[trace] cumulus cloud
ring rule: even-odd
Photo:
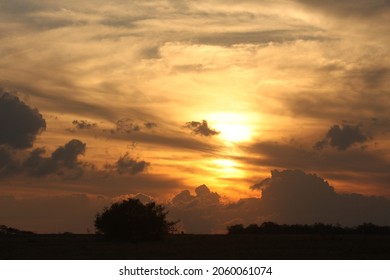
[[[136,175],[136,174],[144,172],[150,165],[150,163],[145,161],[139,161],[130,157],[128,153],[126,153],[118,159],[116,163],[112,165],[110,164],[105,165],[105,168],[109,170],[114,170],[119,174],[125,174]]]
[[[371,197],[355,194],[339,194],[323,179],[314,174],[308,174],[300,170],[289,170],[279,171],[275,170],[271,172],[271,177],[254,187],[256,188],[263,187],[261,200],[263,208],[262,214],[268,216],[273,217],[273,221],[281,223],[307,223],[307,224],[319,222],[328,223],[339,223],[343,225],[356,225],[366,222],[370,222],[378,224],[388,224],[390,221],[389,217],[390,209],[390,201],[382,197]]]
[[[219,216],[222,206],[220,202],[220,197],[216,192],[211,192],[206,185],[201,185],[195,189],[195,195],[191,195],[189,191],[185,190],[181,192],[172,199],[172,203],[168,206],[169,214],[172,219],[179,219],[186,232],[197,233],[211,232],[216,229],[217,223],[218,225]]]
[[[229,225],[241,223],[247,225],[253,223],[260,223],[268,221],[291,224],[304,224],[323,223],[340,224],[344,226],[354,226],[367,222],[378,224],[390,224],[390,201],[382,197],[372,197],[355,194],[339,194],[322,178],[314,174],[309,174],[299,170],[273,170],[270,176],[251,188],[262,192],[262,198],[246,198],[234,203],[222,204],[219,194],[213,192],[204,185],[197,188],[194,196],[187,190],[181,192],[173,198],[168,206],[171,218],[180,220],[185,231],[195,233],[224,232]]]
[[[357,125],[355,126],[347,124],[343,124],[342,127],[335,125],[330,128],[323,140],[317,142],[314,146],[314,148],[320,150],[329,145],[336,148],[340,150],[345,150],[357,143],[363,144],[369,140],[369,136],[365,135],[361,130],[361,125]]]
[[[30,107],[17,97],[5,91],[0,88],[0,144],[6,144],[17,149],[23,149],[32,147],[35,139],[37,135],[46,129],[46,123],[39,111]]]
[[[25,161],[22,166],[27,172],[29,175],[33,176],[40,177],[55,173],[69,179],[74,179],[78,178],[83,175],[84,167],[83,163],[78,160],[78,156],[85,154],[86,144],[77,139],[73,139],[67,143],[63,146],[57,148],[51,155],[51,157],[44,157],[45,151],[43,148],[38,148],[33,150]]]
[[[206,120],[202,120],[202,122],[193,121],[189,122],[187,122],[184,126],[184,128],[189,129],[195,134],[197,135],[208,136],[206,137],[211,136],[218,135],[220,132],[214,129],[210,128],[207,121]]]

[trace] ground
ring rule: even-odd
[[[390,259],[390,236],[384,235],[189,235],[185,234],[168,236],[164,241],[144,243],[114,242],[108,242],[94,235],[58,234],[49,235],[13,236],[0,236],[0,259],[7,260],[15,260],[20,259],[29,260],[64,259],[75,260],[94,259],[101,260],[112,259],[116,260],[129,259],[147,260],[152,259],[197,259],[201,260],[210,259],[266,259],[270,260],[287,259],[306,259],[310,260],[335,259]]]

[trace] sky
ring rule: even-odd
[[[323,1],[313,0],[208,0],[88,1],[0,0],[0,224],[38,232],[94,232],[93,220],[97,212],[114,202],[134,196],[145,202],[153,200],[166,206],[171,219],[179,220],[182,231],[196,233],[222,233],[230,224],[272,221],[282,223],[308,223],[321,222],[354,225],[364,222],[390,224],[390,58],[390,0]]]

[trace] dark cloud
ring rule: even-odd
[[[364,69],[361,74],[362,77],[364,82],[365,82],[367,87],[372,88],[376,88],[387,85],[386,84],[387,81],[388,83],[390,76],[390,69],[385,67],[375,67],[377,68]]]
[[[136,26],[137,28],[137,22],[140,18],[128,16],[129,17],[120,17],[116,15],[117,16],[108,17],[100,21],[101,24],[107,26],[117,28],[127,28],[134,29]]]
[[[338,149],[339,150],[345,150],[358,143],[363,144],[367,142],[370,138],[361,131],[361,125],[355,125],[355,126],[347,124],[343,124],[342,127],[335,125],[330,128],[323,140],[317,142],[314,146],[314,148],[320,150],[329,145]]]
[[[194,134],[198,135],[207,136],[212,136],[217,135],[221,132],[219,132],[214,129],[210,128],[206,120],[202,120],[202,122],[193,121],[189,122],[187,122],[184,126],[184,128],[190,129]]]
[[[389,189],[390,182],[390,178],[388,170],[390,170],[390,163],[385,154],[381,153],[374,149],[348,149],[342,152],[334,149],[327,149],[320,152],[312,149],[311,147],[299,144],[271,142],[259,142],[247,147],[243,147],[245,151],[253,155],[245,157],[235,158],[235,160],[244,162],[259,167],[268,166],[272,168],[291,169],[301,169],[319,173],[325,175],[330,179],[334,179],[343,181],[349,184],[352,182],[361,187],[365,186],[367,190],[379,187],[383,190]]]
[[[74,120],[73,122],[72,120],[72,124],[78,129],[90,129],[98,127],[96,123],[93,123],[87,120]]]
[[[105,167],[109,170],[114,170],[119,174],[125,174],[136,175],[136,174],[144,172],[150,165],[150,163],[145,161],[138,161],[130,157],[128,153],[127,153],[122,156],[120,156],[120,157],[114,165],[107,164]]]
[[[390,12],[390,0],[347,0],[343,1],[331,0],[327,1],[315,0],[294,0],[314,9],[322,10],[330,14],[347,17],[369,18],[381,15]]]
[[[13,150],[9,148],[1,146],[0,147],[0,178],[8,176],[19,171],[19,163],[17,160]]]
[[[141,57],[148,59],[157,59],[161,58],[160,48],[159,46],[156,46],[152,47],[146,48],[141,51]]]
[[[22,82],[17,85],[18,90],[25,92],[42,100],[50,104],[50,110],[55,111],[57,115],[63,113],[67,114],[70,112],[79,112],[88,113],[88,115],[93,116],[99,119],[105,118],[103,119],[111,120],[116,118],[116,113],[109,107],[103,104],[91,101],[89,102],[76,99],[74,94],[71,94],[71,92],[67,92],[64,94],[57,94],[53,95],[51,91],[47,91],[37,90],[33,85],[29,84],[25,84]],[[73,93],[77,91],[77,87],[73,81],[67,80],[63,77],[61,77],[61,86],[71,89]],[[144,112],[135,109],[131,109],[133,113],[139,115],[143,115]],[[53,64],[54,68],[58,65]],[[63,67],[62,65],[57,67]],[[54,79],[58,77],[53,77]]]
[[[290,224],[308,224],[321,223],[340,224],[344,226],[355,226],[367,222],[386,225],[390,223],[390,201],[382,197],[370,197],[357,194],[339,194],[322,178],[314,174],[308,174],[300,170],[285,170],[281,171],[273,170],[269,178],[264,179],[253,187],[255,191],[259,190],[263,193],[261,198],[246,198],[234,203],[222,203],[218,194],[213,192],[207,187],[203,185],[197,188],[194,196],[187,190],[181,192],[173,198],[168,206],[170,218],[180,220],[185,231],[191,233],[205,233],[226,232],[226,226],[241,223],[247,225],[254,223],[258,224],[267,221]]]
[[[30,13],[38,11],[43,9],[45,5],[37,3],[37,1],[19,0],[15,0],[13,1],[1,1],[0,4],[0,11],[5,14],[9,14],[18,15]]]
[[[361,78],[357,81],[351,78],[339,82],[344,84],[349,89],[338,89],[331,92],[298,92],[289,97],[281,99],[289,113],[295,117],[307,117],[320,120],[327,119],[344,119],[365,120],[370,119],[374,116],[383,119],[388,119],[388,114],[389,92],[385,89],[379,90],[367,89],[363,87],[356,87],[357,84],[362,82]],[[344,110],[347,103],[349,110]],[[343,90],[343,94],[339,93]],[[322,84],[317,85],[322,87]]]
[[[313,168],[317,167],[320,160],[319,155],[313,151],[299,145],[287,144],[280,143],[276,142],[264,141],[266,142],[258,142],[249,146],[243,148],[252,155],[259,155],[261,158],[254,157],[244,158],[240,159],[256,165],[269,166],[281,168],[305,169],[309,168],[314,164]]]
[[[323,179],[314,174],[307,174],[299,170],[289,170],[279,171],[275,170],[271,172],[272,176],[255,187],[256,188],[262,187],[262,196],[261,200],[263,209],[261,214],[265,216],[272,216],[274,221],[280,223],[293,223],[310,224],[319,222],[326,223],[339,223],[347,226],[360,224],[366,222],[370,222],[378,224],[389,224],[390,202],[382,197],[369,197],[356,194],[339,194]]]
[[[6,144],[17,149],[23,149],[32,147],[35,139],[37,135],[46,129],[46,123],[39,111],[30,107],[17,97],[5,91],[0,88],[0,144]]]
[[[79,161],[78,156],[85,154],[86,144],[77,139],[73,139],[64,145],[57,148],[49,157],[45,156],[46,152],[45,148],[37,148],[30,151],[19,151],[9,148],[0,146],[0,177],[5,177],[20,174],[26,174],[33,177],[42,177],[55,174],[65,179],[79,179],[84,173],[85,169],[94,167],[93,165],[88,163]]]
[[[74,139],[70,141],[63,147],[60,147],[55,150],[52,154],[51,158],[55,161],[57,162],[61,162],[64,166],[69,167],[70,167],[74,166],[77,162],[77,156],[85,154],[86,144],[81,142],[80,140]]]
[[[314,41],[324,41],[330,39],[321,34],[321,29],[316,29],[312,27],[307,27],[307,29],[297,30],[270,30],[250,32],[225,32],[202,35],[194,39],[195,42],[199,44],[211,45],[230,46],[238,44],[267,44],[271,42],[276,43],[281,43],[299,40]]]
[[[0,1],[0,13],[4,18],[15,22],[15,17],[18,23],[22,23],[28,28],[34,28],[38,30],[43,30],[54,29],[77,24],[78,25],[84,24],[87,22],[80,20],[74,20],[64,11],[68,11],[63,7],[67,5],[51,2],[41,3],[38,1],[14,0],[16,1]],[[51,16],[55,13],[56,16]]]
[[[147,129],[151,129],[157,127],[157,124],[153,122],[145,122],[144,125]]]
[[[116,121],[116,128],[112,130],[109,131],[112,133],[126,133],[139,132],[141,129],[140,125],[136,124],[132,119],[128,118],[123,118],[121,119]]]
[[[43,157],[46,151],[42,148],[38,148],[33,150],[23,164],[23,168],[30,176],[41,177],[55,173],[62,176],[67,179],[76,179],[82,176],[84,171],[84,164],[78,160],[78,156],[85,154],[86,144],[77,139],[73,139],[64,145],[56,149],[51,155],[51,157]]]
[[[166,127],[161,126],[161,133],[150,133],[149,128],[148,130],[144,129],[135,133],[117,133],[117,129],[107,130],[103,130],[104,136],[112,138],[139,143],[151,144],[164,147],[165,148],[176,149],[181,148],[181,149],[197,151],[208,153],[215,153],[218,149],[218,147],[209,142],[203,141],[200,139],[198,139],[184,135],[178,131],[172,130]]]

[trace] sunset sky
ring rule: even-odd
[[[241,0],[192,0],[101,1],[0,0],[0,224],[41,232],[93,232],[93,220],[95,213],[114,201],[135,196],[144,201],[152,199],[167,206],[173,219],[181,219],[185,232],[223,232],[227,225],[237,223],[257,223],[269,220],[288,223],[337,222],[348,225],[364,222],[390,224],[390,131],[390,0]]]

